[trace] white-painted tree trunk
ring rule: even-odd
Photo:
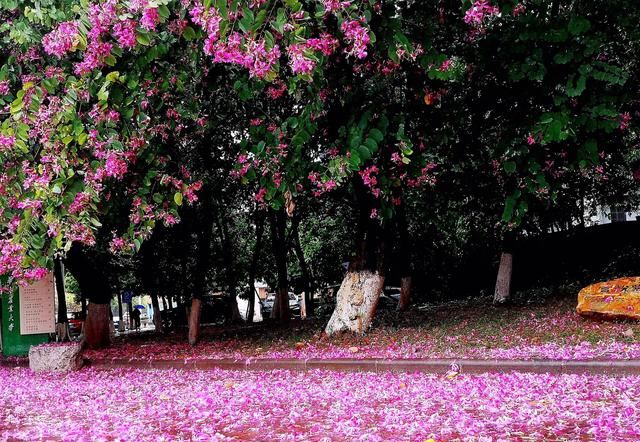
[[[329,335],[347,331],[362,334],[370,327],[384,283],[384,277],[376,272],[362,270],[360,271],[348,271],[337,294],[336,306],[331,318],[324,331]]]
[[[510,288],[512,276],[513,258],[511,253],[503,252],[501,256],[495,289],[494,296],[494,304],[504,304],[510,300],[511,293]]]

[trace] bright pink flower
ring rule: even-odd
[[[348,55],[352,55],[359,59],[363,59],[367,57],[367,46],[370,41],[368,30],[362,26],[362,22],[359,20],[350,20],[343,22],[341,29],[344,34],[346,41],[350,43],[350,47],[345,50]]]
[[[155,30],[160,18],[158,12],[158,8],[148,8],[144,10],[144,11],[140,20],[140,24],[142,28],[151,31]]]
[[[135,20],[130,19],[122,21],[115,24],[113,28],[112,33],[117,40],[120,46],[124,48],[132,48],[137,45],[136,34],[136,28],[137,24]]]
[[[42,42],[44,50],[47,54],[55,56],[59,58],[72,50],[78,39],[79,34],[77,22],[63,22],[58,25],[58,27],[43,37]]]
[[[10,89],[10,84],[8,80],[3,80],[1,81],[0,82],[0,96],[9,94]]]

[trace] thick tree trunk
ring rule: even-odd
[[[96,304],[89,301],[87,315],[84,325],[84,341],[89,348],[98,348],[110,346],[110,304]]]
[[[346,275],[337,294],[337,300],[336,307],[325,330],[328,335],[349,331],[360,334],[366,332],[370,326],[375,313],[378,301],[384,286],[384,277],[379,273],[365,270],[349,271]]]
[[[412,280],[412,276],[405,276],[401,278],[400,285],[400,296],[398,306],[398,310],[405,311],[408,307],[410,303],[411,298]]]
[[[271,314],[271,318],[286,321],[290,320],[290,313],[288,295],[287,249],[286,240],[286,215],[283,209],[277,211],[271,210],[270,213],[272,240],[272,249],[276,265],[277,275],[277,286],[273,308]]]
[[[378,221],[370,217],[371,209],[377,203],[357,177],[353,182],[356,193],[359,210],[359,217],[356,236],[357,253],[350,263],[348,271],[336,296],[336,307],[325,330],[328,335],[349,331],[361,334],[367,331],[370,326],[377,307],[378,301],[384,287],[385,275],[385,241],[388,235],[388,226],[383,231]]]
[[[112,295],[112,290],[108,276],[108,264],[102,256],[93,249],[86,249],[82,246],[76,244],[71,248],[65,260],[65,265],[72,273],[78,283],[83,301],[83,311],[86,307],[86,313],[83,331],[83,340],[91,347],[109,346],[111,340],[110,333],[112,321],[110,315],[110,303]],[[90,306],[85,307],[87,298]]]
[[[200,321],[202,305],[202,301],[197,298],[192,298],[191,306],[189,316],[189,324],[188,341],[191,346],[196,345],[199,340],[200,336]]]
[[[494,304],[506,304],[510,299],[511,294],[510,289],[512,274],[513,258],[511,253],[507,252],[503,252],[501,256],[495,289],[494,296]]]
[[[151,295],[153,311],[153,321],[155,328],[156,333],[162,333],[164,332],[159,302],[157,294],[153,293]]]

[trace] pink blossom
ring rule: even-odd
[[[136,34],[136,28],[137,24],[135,20],[129,19],[118,22],[114,26],[112,32],[114,36],[117,40],[120,46],[124,48],[132,48],[137,45]]]
[[[362,26],[362,22],[359,20],[349,20],[343,22],[341,29],[344,34],[346,41],[350,43],[350,47],[345,50],[348,55],[352,55],[359,59],[363,59],[367,57],[367,46],[370,41],[368,30]]]
[[[485,19],[491,17],[500,13],[499,8],[490,4],[489,0],[476,0],[470,9],[466,11],[464,19],[465,23],[476,26],[480,26],[484,23]]]
[[[0,81],[0,96],[4,95],[8,95],[10,90],[10,85],[9,80],[4,80]]]
[[[5,135],[1,133],[0,134],[0,152],[8,151],[12,149],[15,143],[15,136],[11,135]]]
[[[259,203],[260,203],[264,202],[264,198],[266,194],[267,190],[263,187],[259,189],[259,190],[255,196],[255,200]]]
[[[45,52],[50,55],[53,55],[59,58],[72,50],[78,39],[79,33],[77,23],[68,21],[59,24],[56,29],[45,35],[42,40],[42,44]]]
[[[140,20],[140,24],[142,28],[152,32],[156,27],[160,19],[157,8],[146,8],[144,11]]]
[[[622,113],[619,117],[619,129],[621,130],[625,130],[627,129],[632,118],[629,112],[624,112],[626,113]]]

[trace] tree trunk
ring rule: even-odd
[[[348,272],[345,276],[336,296],[336,307],[325,330],[328,335],[349,331],[360,334],[365,333],[370,326],[377,307],[378,300],[384,288],[385,256],[384,249],[389,230],[387,225],[383,232],[378,221],[370,217],[371,209],[377,202],[364,186],[359,178],[354,177],[353,182],[359,210],[359,216],[356,234],[357,253],[350,263]]]
[[[290,318],[290,313],[288,295],[287,251],[286,232],[286,213],[281,209],[276,211],[271,208],[270,213],[272,240],[272,249],[275,261],[277,273],[277,286],[273,308],[271,314],[271,318],[287,322]]]
[[[299,218],[296,214],[292,223],[293,247],[297,258],[299,262],[302,274],[304,291],[304,295],[301,301],[301,316],[306,317],[313,316],[314,312],[313,297],[314,288],[310,269],[306,261],[299,237]]]
[[[189,315],[189,324],[188,341],[191,346],[196,345],[199,340],[200,336],[200,318],[201,314],[202,302],[200,299],[194,297],[192,300],[191,307]]]
[[[151,295],[153,311],[153,321],[155,328],[156,333],[164,333],[159,302],[157,294],[153,293]]]
[[[256,273],[260,254],[262,246],[264,227],[264,211],[256,210],[255,218],[256,228],[256,242],[249,270],[249,306],[247,316],[247,322],[252,323],[255,313],[255,298],[256,300],[255,281]]]
[[[64,272],[62,262],[59,258],[54,258],[54,277],[57,296],[58,307],[57,314],[56,335],[59,342],[67,341],[70,340],[70,336],[69,332],[66,299],[66,293],[64,283]]]
[[[494,296],[494,304],[506,304],[510,299],[511,294],[510,289],[512,274],[512,267],[513,261],[512,254],[508,252],[503,252],[501,256],[495,289]]]
[[[118,324],[118,331],[120,332],[124,332],[125,330],[124,319],[123,314],[124,312],[122,302],[122,294],[120,290],[119,290],[116,296],[117,296],[118,308],[119,319]]]
[[[337,294],[336,307],[325,330],[328,335],[349,331],[360,334],[365,333],[370,326],[375,313],[378,301],[384,286],[384,277],[379,273],[366,270],[350,270],[346,275]]]
[[[97,304],[89,301],[87,315],[84,325],[84,342],[91,348],[98,348],[110,346],[110,317],[109,313],[110,309],[110,304]]]
[[[401,278],[400,285],[400,296],[398,306],[398,310],[405,311],[408,307],[410,303],[411,296],[412,282],[412,276],[405,276]]]
[[[399,243],[397,261],[400,267],[400,298],[397,307],[399,311],[405,311],[408,307],[411,301],[412,279],[411,275],[412,271],[412,245],[410,239],[405,208],[403,204],[399,204],[397,212],[397,218],[396,222],[399,233]]]
[[[82,316],[83,320],[86,320],[87,314],[87,299],[85,295],[83,294],[81,294],[81,318]]]

